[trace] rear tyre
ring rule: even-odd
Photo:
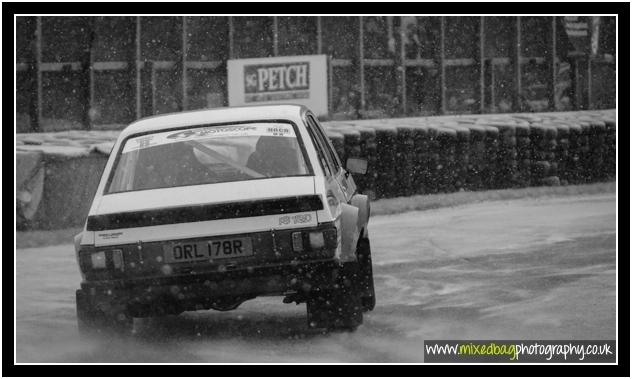
[[[76,291],[76,306],[77,324],[79,333],[83,335],[94,334],[112,333],[121,334],[130,334],[133,329],[133,317],[129,314],[125,308],[110,313],[106,313],[101,310],[94,308],[90,302],[88,295],[81,289]]]
[[[361,238],[358,243],[357,253],[358,259],[358,274],[361,292],[361,300],[363,311],[366,312],[373,310],[376,304],[373,274],[372,269],[372,264],[370,243],[368,238]]]
[[[358,268],[357,263],[348,263],[343,266],[337,281],[333,289],[316,290],[311,293],[307,301],[307,315],[309,328],[326,328],[330,330],[347,330],[354,331],[358,326],[362,324],[363,318],[361,295],[357,283],[357,277]]]

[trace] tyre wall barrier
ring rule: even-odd
[[[333,130],[341,127],[375,131],[376,150],[374,155],[361,150],[369,164],[369,177],[375,179],[373,183],[365,182],[363,188],[374,199],[379,198],[464,190],[476,190],[523,187],[537,185],[559,185],[584,183],[614,179],[616,174],[616,133],[615,110],[560,112],[517,114],[495,114],[456,116],[444,116],[375,120],[356,120],[324,123],[326,128]]]
[[[470,159],[469,154],[470,138],[471,134],[470,129],[457,123],[446,123],[444,126],[455,131],[456,135],[454,163],[453,173],[454,175],[454,190],[458,191],[468,189],[467,180],[468,176],[469,164]]]
[[[386,123],[366,123],[361,126],[374,130],[375,134],[375,155],[374,166],[368,168],[370,169],[374,168],[373,179],[373,188],[367,189],[377,198],[394,197],[399,191],[399,182],[401,179],[402,173],[399,169],[401,162],[397,156],[398,152],[401,156],[402,152],[397,143],[397,128]]]
[[[16,227],[19,229],[25,229],[29,227],[29,222],[34,216],[38,209],[43,193],[43,186],[45,174],[43,155],[42,151],[16,151]]]
[[[616,124],[614,116],[610,117],[605,117],[602,119],[606,124],[606,138],[605,140],[606,144],[605,163],[605,171],[607,178],[615,178],[616,174]]]
[[[101,175],[109,154],[109,148],[106,155],[94,147],[89,148],[70,145],[18,145],[16,151],[16,202],[17,212],[16,228],[20,230],[29,229],[55,229],[80,225],[84,222]]]
[[[396,127],[396,132],[397,136],[396,143],[398,147],[396,154],[396,161],[401,163],[397,171],[398,185],[393,188],[395,196],[409,196],[415,193],[414,190],[414,177],[413,177],[415,162],[416,161],[414,143],[414,127],[407,125],[401,125]]]
[[[358,180],[356,181],[359,192],[366,194],[373,198],[376,196],[375,191],[376,173],[371,171],[370,167],[376,167],[377,161],[377,151],[376,134],[374,129],[361,127],[355,127],[360,132],[361,142],[361,157],[365,157],[367,160],[369,170],[366,175],[356,175]]]
[[[37,217],[33,220],[37,228],[44,229],[64,228],[82,224],[89,210],[90,205],[106,162],[108,157],[98,154],[90,154],[82,157],[72,157],[50,156],[46,158],[46,179],[44,183],[43,197],[39,208]]]
[[[616,174],[616,110],[570,112],[419,117],[375,120],[352,120],[324,122],[325,129],[343,163],[350,157],[366,158],[368,162],[368,172],[365,176],[354,175],[358,190],[374,199],[465,190],[479,190],[544,185],[577,184],[614,179]],[[82,225],[84,221],[104,166],[118,131],[72,131],[58,133],[18,134],[16,150],[16,200],[18,228],[50,229]]]
[[[467,126],[470,131],[470,142],[469,153],[470,161],[467,179],[468,185],[467,190],[484,190],[483,175],[485,171],[485,166],[489,161],[489,157],[487,157],[486,138],[486,129],[482,126],[475,124],[471,124]]]

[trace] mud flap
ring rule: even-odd
[[[342,209],[341,222],[341,241],[341,251],[340,262],[351,262],[357,260],[355,252],[359,237],[358,220],[359,210],[357,207],[343,203],[341,205]]]
[[[357,227],[359,231],[364,231],[361,237],[366,238],[368,237],[368,223],[370,215],[370,201],[367,195],[357,194],[352,197],[350,203],[351,205],[357,207],[358,209]]]

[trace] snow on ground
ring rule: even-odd
[[[74,295],[80,279],[71,244],[17,250],[16,355],[16,362],[423,362],[423,339],[615,339],[615,194],[574,197],[499,201],[371,218],[370,227],[377,297],[377,309],[365,315],[365,322],[356,332],[325,334],[307,329],[305,319],[305,305],[283,305],[280,298],[260,298],[245,303],[233,312],[208,311],[188,312],[179,316],[136,321],[137,334],[132,337],[80,337],[76,330]]]

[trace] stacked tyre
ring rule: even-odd
[[[407,125],[400,125],[396,127],[397,135],[396,139],[397,143],[396,160],[398,162],[396,171],[392,172],[399,184],[395,189],[394,196],[411,196],[414,192],[414,167],[416,163],[414,133],[414,127]]]
[[[375,190],[377,199],[384,198],[393,197],[397,190],[398,183],[393,179],[393,174],[399,170],[397,159],[397,153],[398,149],[397,140],[397,131],[396,127],[383,124],[374,124],[372,123],[365,126],[375,130],[376,150],[376,163]]]
[[[454,172],[455,176],[454,181],[454,189],[458,191],[463,190],[467,188],[467,180],[469,165],[470,139],[471,132],[466,126],[455,123],[447,123],[443,125],[447,128],[454,130],[456,139],[455,148],[454,147],[455,155]]]
[[[516,125],[514,120],[488,120],[482,119],[477,122],[481,125],[495,127],[498,131],[497,168],[497,174],[492,177],[497,178],[493,184],[493,188],[508,188],[517,185],[518,159],[518,155],[516,131]]]
[[[557,130],[555,126],[545,123],[540,122],[531,124],[532,138],[533,142],[532,149],[532,153],[534,160],[532,167],[532,182],[537,185],[559,185],[559,179],[557,176],[557,164],[555,156],[555,152],[557,148]]]

